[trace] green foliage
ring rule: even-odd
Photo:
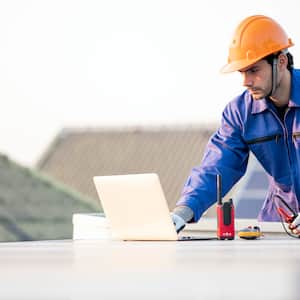
[[[41,173],[35,170],[23,167],[10,160],[6,156],[0,155],[0,241],[28,240],[29,239],[36,240],[72,238],[72,217],[74,213],[100,212],[100,205],[92,204],[92,201],[66,186],[57,182]]]

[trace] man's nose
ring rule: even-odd
[[[245,87],[251,87],[253,84],[251,77],[245,72],[243,72],[241,73],[242,77],[242,85]]]

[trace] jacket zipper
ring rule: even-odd
[[[276,119],[278,120],[282,127],[284,132],[284,139],[286,147],[287,147],[288,157],[290,165],[291,167],[292,165],[291,158],[290,147],[289,149],[288,138],[288,132],[287,128],[285,124],[285,121],[288,111],[291,109],[287,108],[284,114],[283,121],[281,121],[277,114],[272,110],[270,110],[273,114]]]
[[[248,145],[253,144],[269,141],[273,140],[275,139],[277,144],[278,141],[280,137],[281,139],[281,134],[276,134],[274,135],[269,136],[261,137],[247,141],[246,142]],[[300,137],[300,132],[299,135]]]

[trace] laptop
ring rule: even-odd
[[[95,176],[93,179],[102,207],[110,228],[113,239],[125,240],[162,241],[193,240],[206,240],[215,238],[203,237],[197,237],[178,235],[175,229],[161,184],[158,175],[154,173],[148,173],[144,174],[113,175],[109,176]]]

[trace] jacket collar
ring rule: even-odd
[[[260,113],[270,108],[270,104],[268,100],[265,98],[258,100],[254,100],[252,99],[252,114],[255,114]],[[252,98],[252,96],[247,92],[249,96],[250,97]]]
[[[293,69],[292,72],[292,82],[291,91],[291,95],[289,103],[289,107],[300,107],[300,70],[298,69]]]
[[[296,69],[292,69],[291,84],[291,95],[288,107],[300,107],[300,70]],[[251,109],[252,114],[255,114],[260,113],[268,109],[272,109],[272,105],[268,99],[264,98],[260,100],[255,100],[251,99],[252,101],[252,111]],[[247,91],[247,96],[252,98],[250,94]]]

